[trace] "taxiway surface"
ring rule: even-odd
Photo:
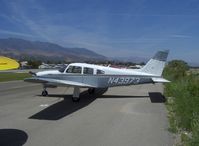
[[[42,88],[40,85],[25,83],[22,81],[14,81],[12,82],[8,82],[0,83],[0,145],[11,145],[18,146],[22,145],[33,146],[53,146],[57,145],[62,146],[126,146],[169,146],[173,145],[173,140],[172,136],[168,131],[168,122],[167,115],[164,103],[164,98],[161,94],[162,90],[162,84],[152,85],[153,84],[110,88],[104,95],[92,96],[83,91],[80,102],[75,104],[71,100],[72,88],[66,88],[48,89],[49,93],[49,97],[44,97],[40,96]]]

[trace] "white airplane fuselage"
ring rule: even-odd
[[[34,77],[26,79],[24,80],[28,82],[39,83],[43,84],[44,88],[44,89],[42,93],[42,96],[44,91],[46,92],[48,91],[44,90],[48,87],[67,86],[71,86],[74,87],[74,92],[73,96],[79,96],[79,89],[82,88],[96,89],[97,88],[107,88],[117,86],[122,86],[142,84],[150,83],[163,82],[169,82],[161,77],[161,76],[165,63],[168,53],[168,51],[160,51],[156,53],[156,54],[143,68],[139,69],[122,69],[102,66],[98,65],[83,63],[72,63],[70,64],[66,67],[59,70],[51,70],[34,73]]]
[[[64,72],[60,72],[59,70],[52,70],[37,72],[36,74],[37,76],[41,76],[49,74],[72,74],[72,73],[68,73],[67,70],[70,66],[75,66],[80,67],[82,68],[81,73],[73,73],[74,74],[83,74],[81,75],[85,74],[83,72],[84,68],[91,68],[95,71],[93,71],[93,75],[96,75],[97,74],[97,70],[99,70],[103,71],[103,74],[106,75],[140,75],[151,76],[155,76],[155,75],[147,73],[140,72],[140,70],[138,69],[131,69],[121,68],[123,69],[117,68],[109,67],[97,65],[84,63],[73,63],[69,64],[65,69]]]
[[[91,87],[98,88],[106,88],[116,86],[124,86],[133,84],[134,85],[146,83],[152,83],[151,77],[156,77],[156,75],[141,72],[139,69],[121,69],[96,65],[83,63],[73,63],[71,64],[70,64],[65,68],[63,72],[61,72],[58,70],[54,70],[44,71],[36,73],[37,78],[38,77],[45,78],[56,79],[56,80],[61,78],[62,80],[69,81],[73,82],[73,81],[77,82],[83,86],[81,87],[85,87],[88,88],[90,84]],[[73,67],[81,69],[74,73],[72,70],[70,73],[69,69]],[[58,83],[53,83],[56,86],[64,86],[66,85]],[[88,69],[93,70],[89,73],[86,73],[84,69]],[[45,85],[48,86],[49,84],[52,85],[52,83],[46,83]]]

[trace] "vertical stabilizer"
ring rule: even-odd
[[[142,68],[139,70],[142,72],[153,74],[159,76],[161,76],[164,68],[165,66],[166,61],[168,56],[169,50],[164,50],[166,51],[158,51],[153,58],[148,61],[146,65]]]

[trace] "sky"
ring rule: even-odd
[[[108,57],[125,57],[138,56],[148,58],[152,56],[158,50],[164,50],[169,49],[170,53],[169,60],[176,59],[181,59],[193,63],[199,63],[199,1],[197,0],[0,0],[0,37],[3,38],[13,37],[27,39],[27,40],[46,41],[59,44],[65,47],[77,47],[86,48]]]

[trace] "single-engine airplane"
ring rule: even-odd
[[[159,83],[170,82],[161,76],[165,65],[169,50],[165,51],[160,51],[155,54],[155,56],[148,61],[147,64],[140,69],[121,69],[115,68],[96,65],[83,63],[72,63],[62,69],[56,70],[43,71],[35,73],[32,73],[33,77],[31,78],[26,78],[24,81],[28,82],[39,83],[43,84],[43,88],[42,95],[47,97],[48,93],[46,88],[52,88],[60,86],[70,86],[74,88],[72,99],[74,102],[78,102],[80,99],[80,88],[88,88],[88,93],[91,94],[95,93],[95,89],[100,88],[108,89],[109,87],[120,86],[135,85],[142,84],[155,83]]]

